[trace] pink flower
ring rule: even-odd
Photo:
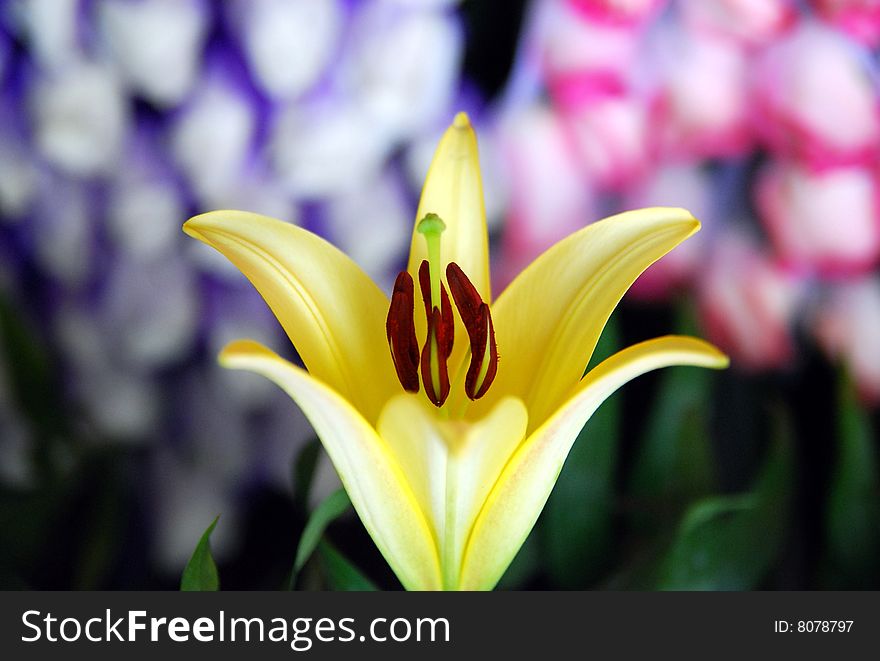
[[[625,202],[626,208],[637,208],[655,206],[683,206],[704,224],[702,231],[677,247],[654,264],[638,278],[630,290],[631,295],[648,300],[665,299],[676,290],[690,283],[691,279],[704,256],[707,241],[712,233],[710,188],[708,178],[703,170],[693,165],[667,166],[658,169],[646,183],[627,195]]]
[[[581,178],[574,150],[556,115],[547,107],[536,105],[529,108],[518,109],[503,119],[500,128],[501,154],[509,169],[510,198],[502,249],[504,254],[503,265],[505,272],[499,275],[504,284],[542,252],[595,217],[591,191]]]
[[[826,20],[849,35],[854,39],[872,48],[880,45],[880,0],[812,0],[812,4],[818,13]]]
[[[782,368],[791,360],[794,350],[790,327],[801,297],[802,288],[796,278],[779,267],[742,236],[732,234],[720,240],[704,275],[699,296],[700,313],[705,329],[711,340],[732,354],[734,363],[750,369]]]
[[[749,45],[765,44],[790,27],[797,15],[794,0],[680,0],[680,6],[686,23],[702,31],[733,38],[742,43]]]
[[[813,331],[823,349],[836,359],[844,361],[854,378],[861,394],[867,401],[880,402],[880,280],[875,276],[837,286],[819,309],[813,320]]]
[[[753,140],[749,109],[748,86],[749,62],[742,49],[725,41],[698,34],[689,35],[678,29],[671,30],[660,40],[656,58],[661,68],[661,81],[656,116],[663,152],[668,155],[702,158],[740,155],[753,147]]]
[[[594,20],[594,17],[577,13],[569,1],[550,0],[541,5],[536,15],[536,50],[543,78],[555,101],[565,105],[578,105],[598,95],[623,92],[638,61],[639,34],[625,26]]]
[[[566,0],[567,4],[583,15],[592,19],[605,22],[614,25],[637,26],[645,23],[656,15],[666,5],[666,0]]]
[[[785,262],[798,267],[817,271],[826,275],[849,274],[872,268],[880,255],[880,213],[878,202],[876,177],[868,170],[858,167],[846,167],[817,172],[790,162],[773,163],[761,173],[756,190],[756,203],[762,220],[778,253]]]
[[[649,124],[652,104],[632,94],[620,95],[607,95],[579,105],[560,109],[565,126],[578,155],[580,167],[587,181],[598,187],[606,189],[620,189],[646,176],[655,161],[654,154],[655,150]]]
[[[805,23],[790,35],[772,47],[755,64],[755,118],[760,132],[770,148],[784,155],[807,160],[816,167],[829,167],[842,164],[869,163],[876,159],[880,135],[880,125],[876,92],[858,48],[833,31],[814,23]]]

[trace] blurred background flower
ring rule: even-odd
[[[0,547],[0,585],[11,587],[173,587],[195,542],[216,514],[223,514],[212,540],[227,586],[275,588],[283,584],[308,510],[339,485],[328,462],[317,459],[310,425],[269,382],[217,367],[215,354],[230,339],[249,336],[291,356],[289,343],[257,294],[222,258],[183,236],[179,227],[189,215],[217,208],[244,208],[300,224],[337,244],[388,290],[405,254],[417,197],[437,136],[457,109],[468,110],[479,135],[496,293],[531,259],[565,235],[605,215],[642,205],[684,205],[703,221],[703,231],[646,271],[609,325],[605,349],[674,330],[696,330],[732,353],[733,369],[710,380],[674,369],[614,398],[585,429],[537,528],[503,583],[509,587],[878,587],[880,527],[875,428],[880,397],[880,253],[878,67],[880,4],[871,1],[715,0],[517,0],[510,2],[438,0],[11,0],[0,4]],[[355,518],[348,517],[332,528],[333,540],[384,588],[395,582]],[[745,490],[756,504],[731,533],[724,523]],[[721,539],[728,552],[700,571],[686,564]],[[694,529],[692,513],[709,503],[719,515]]]

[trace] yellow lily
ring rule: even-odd
[[[407,271],[400,275],[391,301],[354,262],[326,241],[292,224],[241,211],[218,211],[196,216],[183,225],[185,232],[220,251],[250,279],[277,316],[308,370],[300,368],[253,341],[237,340],[224,349],[219,359],[226,367],[255,371],[273,380],[298,403],[321,439],[365,527],[406,589],[492,589],[535,524],[578,432],[600,404],[621,385],[647,371],[673,364],[725,368],[728,359],[711,345],[694,338],[666,336],[623,349],[583,375],[603,327],[620,298],[645,268],[699,229],[699,222],[683,209],[654,208],[620,214],[585,227],[541,254],[493,303],[490,288],[487,235],[476,139],[466,115],[458,114],[438,145],[420,200]],[[455,316],[446,291],[450,289],[459,315]]]

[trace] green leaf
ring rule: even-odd
[[[538,528],[545,554],[546,567],[554,584],[572,589],[588,587],[606,567],[612,548],[612,529],[615,501],[615,476],[618,454],[620,398],[613,394],[594,414],[580,433],[567,458],[546,506]],[[620,344],[613,317],[604,330],[591,364],[595,364],[613,353]]]
[[[296,458],[293,473],[295,502],[307,512],[308,501],[316,469],[321,456],[322,446],[318,438],[313,438],[303,446]]]
[[[546,557],[546,567],[554,583],[571,589],[588,587],[605,566],[612,547],[612,527],[615,504],[614,480],[618,454],[620,398],[613,394],[595,413],[578,436],[545,508],[541,530]]]
[[[707,370],[676,367],[665,370],[661,377],[660,386],[646,426],[642,447],[637,457],[629,483],[629,491],[633,500],[642,509],[661,516],[642,517],[643,522],[660,523],[671,516],[679,516],[686,503],[712,492],[715,481],[708,421],[713,373]]]
[[[746,590],[756,588],[764,578],[781,552],[787,530],[792,484],[792,453],[788,421],[779,416],[774,441],[752,491],[746,494],[705,498],[689,508],[680,525],[675,538],[658,570],[656,588],[672,590]]]
[[[376,591],[377,587],[327,540],[322,540],[318,545],[317,551],[320,562],[330,588],[339,591]]]
[[[351,505],[350,499],[344,489],[339,489],[324,500],[314,511],[308,521],[302,534],[297,550],[294,568],[294,579],[311,556],[320,541],[328,525],[335,519],[348,510]]]
[[[101,589],[118,559],[121,548],[121,529],[126,520],[126,491],[125,482],[118,470],[121,452],[109,448],[98,453],[92,452],[81,478],[86,484],[93,483],[95,491],[86,502],[79,504],[82,513],[75,514],[81,522],[80,531],[83,537],[75,550],[73,540],[68,552],[77,557],[77,565],[72,577],[74,590],[92,590]]]
[[[644,433],[628,483],[628,493],[636,514],[634,524],[643,527],[668,529],[669,519],[680,517],[685,506],[696,498],[708,495],[714,491],[715,481],[709,420],[711,412],[711,394],[716,374],[707,370],[679,367],[674,367],[661,371],[657,393],[651,407]],[[683,335],[700,335],[698,316],[689,301],[684,301],[677,309],[676,332]]]
[[[219,514],[204,533],[194,551],[182,575],[180,589],[182,591],[219,591],[219,578],[217,568],[210,549],[210,537],[219,519]]]
[[[858,402],[852,382],[844,373],[839,382],[837,457],[832,478],[826,514],[826,533],[830,578],[836,587],[865,588],[867,583],[876,586],[878,579],[878,559],[880,555],[880,487],[874,443],[875,436],[869,414]]]

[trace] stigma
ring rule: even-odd
[[[462,269],[452,261],[444,268],[441,259],[441,237],[446,225],[438,215],[430,213],[419,221],[415,229],[425,237],[428,258],[420,264],[418,272],[419,287],[425,310],[427,330],[423,346],[419,352],[414,323],[415,306],[413,277],[404,270],[396,278],[386,323],[386,332],[392,359],[400,384],[407,392],[419,392],[421,383],[429,400],[437,407],[442,407],[449,396],[452,387],[449,376],[449,360],[452,354],[455,340],[455,322],[449,292],[465,329],[470,347],[470,359],[462,388],[469,399],[477,400],[487,392],[497,373],[498,356],[490,310]]]

